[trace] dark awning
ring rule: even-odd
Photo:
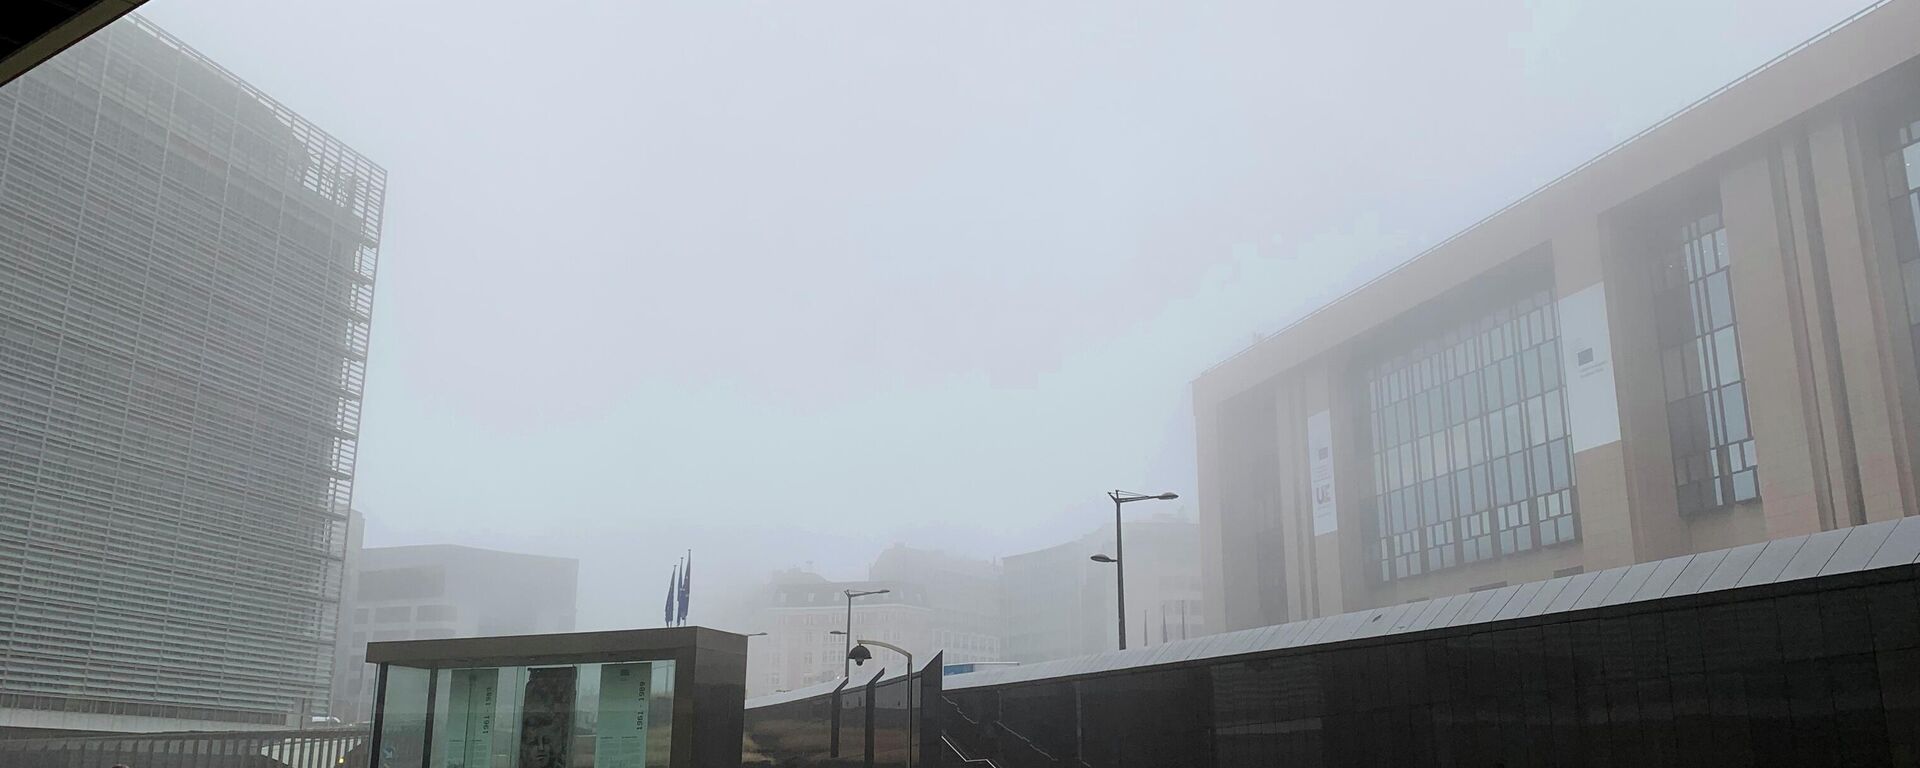
[[[141,5],[145,0],[11,0],[5,12],[0,14],[0,86],[4,84]]]

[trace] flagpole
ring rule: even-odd
[[[676,619],[676,626],[684,626],[689,613],[690,597],[691,551],[688,548],[684,560],[684,565],[679,573],[679,581],[677,588],[679,603]]]
[[[680,578],[681,562],[677,561],[670,575],[669,589],[667,593],[663,617],[663,627],[672,627],[676,612],[677,600]]]

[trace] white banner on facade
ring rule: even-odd
[[[1307,421],[1307,445],[1309,454],[1310,484],[1312,495],[1312,520],[1313,534],[1317,536],[1336,532],[1338,524],[1334,475],[1334,465],[1331,450],[1331,435],[1330,412],[1323,410],[1310,416]]]
[[[451,671],[447,706],[446,733],[443,743],[444,765],[448,768],[491,768],[493,728],[499,681],[499,669],[484,668],[480,669],[459,669]]]
[[[1604,284],[1597,283],[1559,300],[1558,305],[1571,448],[1575,453],[1621,440],[1621,432]]]
[[[651,677],[651,663],[605,664],[601,670],[599,698],[599,719],[595,742],[595,768],[645,768]]]

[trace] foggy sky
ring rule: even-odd
[[[631,0],[151,0],[143,13],[389,169],[389,190],[355,504],[369,517],[368,544],[459,543],[582,558],[582,628],[651,625],[674,557],[697,549],[695,610],[773,568],[812,563],[831,577],[857,577],[891,540],[994,558],[1060,542],[1100,524],[1106,488],[1195,492],[1189,382],[1209,365],[1867,4],[1865,0],[1504,0],[1496,2],[635,2]]]

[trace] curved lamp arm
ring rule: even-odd
[[[857,639],[855,644],[869,645],[883,648],[891,650],[904,656],[908,660],[909,668],[909,673],[913,672],[912,665],[913,654],[900,647],[881,641],[866,639]]]
[[[913,746],[915,700],[917,696],[917,689],[912,683],[915,672],[912,654],[901,647],[884,642],[864,639],[860,639],[856,642],[862,645],[871,645],[891,650],[904,656],[907,661],[907,670],[905,678],[908,682],[908,698],[907,702],[908,712],[908,740],[909,744],[906,764],[908,768],[912,768],[913,764],[914,744]]]

